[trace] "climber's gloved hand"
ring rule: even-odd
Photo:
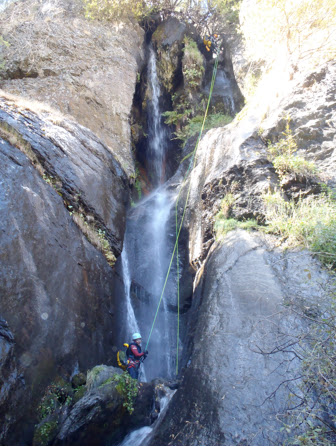
[[[145,360],[148,354],[148,350],[147,349],[144,353],[144,357],[143,357]]]

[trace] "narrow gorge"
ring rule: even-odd
[[[327,45],[336,27],[336,10],[328,0],[314,0],[312,11],[327,11],[331,20],[311,25],[305,9],[293,11],[310,27],[316,43],[323,36],[324,46],[316,49],[307,37],[298,50],[289,39],[285,53],[272,27],[272,37],[262,35],[263,57],[257,53],[264,15],[282,21],[281,11],[268,0],[247,0],[215,3],[171,2],[164,5],[125,1],[116,11],[114,1],[95,2],[90,0],[0,0],[0,414],[0,445],[334,445],[336,432],[334,363],[335,359],[336,173],[336,48]],[[117,353],[136,331],[142,334],[142,349],[150,352],[141,365],[138,383],[118,366]],[[289,0],[281,0],[285,9],[292,7]],[[270,51],[266,39],[274,40]]]

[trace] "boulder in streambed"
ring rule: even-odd
[[[82,389],[68,392],[67,397],[56,404],[53,411],[48,412],[36,427],[34,435],[34,445],[118,445],[129,432],[140,427],[149,425],[154,421],[153,414],[153,408],[158,397],[162,395],[163,385],[162,381],[154,381],[150,383],[139,383],[120,369],[104,365],[98,365],[88,371],[86,385]],[[42,398],[42,407],[52,399],[58,398],[59,392],[54,395],[48,394]]]

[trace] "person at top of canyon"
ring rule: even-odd
[[[130,375],[133,379],[138,379],[139,373],[140,363],[148,356],[148,351],[142,352],[141,346],[142,338],[140,333],[134,333],[132,337],[133,341],[129,346],[126,352],[128,363],[127,370]]]
[[[207,51],[210,52],[211,50],[215,53],[217,53],[219,48],[218,45],[218,34],[214,34],[212,35],[207,35],[203,38],[203,42],[205,46]]]

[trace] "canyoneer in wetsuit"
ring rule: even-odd
[[[142,352],[141,343],[142,339],[140,333],[134,333],[132,337],[133,341],[129,346],[126,352],[127,357],[128,361],[127,370],[131,377],[135,379],[138,379],[140,365],[141,361],[145,359],[148,355],[148,351]]]

